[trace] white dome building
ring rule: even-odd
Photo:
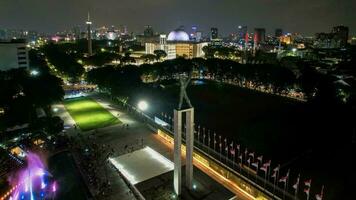
[[[163,50],[167,53],[167,57],[164,59],[173,59],[177,57],[193,58],[198,57],[204,57],[203,47],[209,44],[206,42],[202,42],[192,41],[187,33],[183,29],[179,28],[169,33],[168,36],[161,34],[159,38],[159,42],[155,42],[145,43],[146,54],[154,54],[154,50]]]
[[[175,30],[169,33],[167,40],[168,41],[189,41],[189,36],[185,31],[181,30],[177,29],[179,30]]]

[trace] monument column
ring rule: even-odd
[[[177,110],[174,110],[174,189],[176,194],[179,195],[181,194],[181,147],[182,127],[182,112]]]
[[[186,140],[186,186],[189,190],[192,189],[193,173],[193,159],[194,137],[194,109],[190,102],[188,97],[186,91],[185,91],[191,79],[191,74],[190,72],[188,78],[184,78],[184,74],[181,75],[180,80],[180,97],[178,109],[174,110],[174,144],[174,189],[176,194],[179,195],[181,194],[181,151],[182,129],[182,114],[185,114],[186,121],[185,126]],[[189,107],[186,109],[182,109],[183,101],[184,99]]]
[[[193,159],[194,139],[194,108],[191,108],[186,111],[186,187],[189,187],[187,188],[192,189],[193,175]]]

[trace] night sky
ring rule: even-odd
[[[303,34],[312,35],[316,32],[329,32],[332,26],[340,24],[349,26],[352,34],[356,34],[356,0],[0,0],[0,28],[21,28],[46,32],[54,32],[69,29],[76,25],[84,25],[88,9],[91,13],[94,26],[111,25],[127,25],[130,32],[143,32],[143,26],[149,24],[153,26],[155,31],[166,32],[183,24],[187,29],[196,24],[204,33],[211,27],[218,27],[221,34],[225,34],[236,31],[238,25],[247,25],[250,31],[255,27],[265,27],[268,32],[273,32],[275,28],[282,28],[286,32],[298,32]]]

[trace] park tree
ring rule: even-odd
[[[157,56],[153,54],[145,54],[141,56],[141,59],[144,59],[145,62],[152,62],[156,60],[157,58]]]
[[[75,57],[71,56],[61,49],[58,45],[54,44],[48,44],[43,48],[43,52],[44,52],[46,57],[51,64],[55,66],[56,70],[60,73],[59,75],[63,76],[72,82],[75,82],[79,80],[84,72],[84,69],[82,65],[78,63]]]
[[[299,84],[303,93],[304,93],[304,96],[309,100],[313,99],[316,93],[316,88],[320,80],[321,75],[311,66],[310,66],[306,64],[305,65],[301,70],[301,74],[302,74],[299,78]]]
[[[160,60],[166,57],[167,57],[167,53],[163,50],[154,50],[154,53],[156,57],[156,60]]]
[[[5,115],[5,120],[10,124],[15,124],[19,122],[32,122],[36,119],[35,110],[37,108],[42,108],[50,116],[50,107],[53,103],[61,101],[63,99],[64,93],[62,86],[62,80],[51,74],[40,70],[38,75],[32,75],[25,69],[19,69],[15,69],[3,72],[0,72],[0,93],[2,94],[0,98],[0,107],[6,108]]]

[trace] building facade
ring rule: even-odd
[[[218,28],[212,27],[211,30],[211,38],[210,36],[211,40],[215,40],[218,39]]]
[[[0,70],[4,71],[7,70],[15,68],[27,68],[29,67],[29,63],[28,50],[26,46],[26,43],[22,42],[0,42]]]
[[[208,43],[204,42],[191,41],[188,34],[182,30],[178,30],[173,31],[167,36],[163,34],[161,34],[159,38],[159,42],[151,42],[145,43],[145,48],[146,54],[154,54],[155,49],[156,50],[163,50],[167,53],[167,57],[164,59],[174,59],[178,57],[184,57],[189,58],[202,57],[204,56],[203,47],[208,45]]]

